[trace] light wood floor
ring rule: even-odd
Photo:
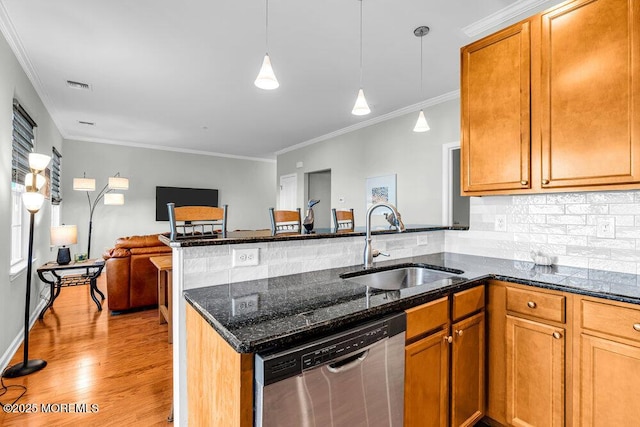
[[[0,408],[0,426],[155,426],[172,425],[166,421],[171,408],[171,347],[167,341],[167,325],[158,323],[157,309],[111,316],[104,301],[104,310],[99,312],[90,297],[88,285],[63,288],[52,310],[47,311],[42,321],[37,321],[30,334],[29,359],[44,359],[49,363],[43,370],[21,378],[3,379],[5,385],[21,384],[27,387],[27,392],[16,404],[36,405],[38,412],[34,414],[7,414]],[[98,411],[94,413],[41,413],[41,404],[86,404],[89,412],[91,404],[97,405]],[[4,404],[13,402],[21,391],[11,388],[0,400]],[[99,279],[98,286],[106,296],[106,285],[103,274]],[[22,361],[22,346],[9,365]]]

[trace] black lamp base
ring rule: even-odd
[[[60,247],[58,250],[56,263],[60,265],[65,265],[69,264],[71,260],[70,253],[70,249],[67,247]]]
[[[3,372],[3,377],[8,378],[14,378],[24,376],[38,371],[42,369],[48,364],[45,360],[38,359],[27,360],[26,364],[23,362],[18,363],[10,367]]]

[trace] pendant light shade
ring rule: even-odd
[[[268,53],[269,49],[268,36],[269,2],[265,0],[265,45],[266,51],[260,71],[254,83],[256,87],[266,90],[272,90],[278,88],[279,84],[272,67],[270,58]]]
[[[275,89],[279,87],[279,83],[276,77],[272,67],[269,55],[267,53],[264,58],[262,66],[256,79],[254,83],[256,87],[266,90],[271,90]]]
[[[421,110],[419,114],[419,116],[415,126],[413,130],[415,132],[425,132],[430,130],[430,128],[428,124],[424,115],[423,110]]]
[[[358,92],[357,98],[354,106],[352,112],[353,115],[357,115],[359,116],[366,115],[370,113],[370,109],[368,105],[362,88],[360,88]]]
[[[420,93],[422,99],[423,97],[423,45],[422,41],[424,36],[428,34],[430,30],[428,26],[420,26],[414,30],[414,35],[420,38]],[[415,132],[425,132],[430,130],[430,128],[425,117],[423,110],[421,109],[415,126],[413,130]]]

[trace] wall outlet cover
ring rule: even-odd
[[[428,235],[426,234],[421,234],[417,236],[417,245],[428,245]]]
[[[597,219],[596,232],[596,238],[602,238],[615,239],[615,217],[602,217]]]
[[[233,249],[233,261],[232,263],[233,267],[250,266],[255,266],[259,265],[259,248],[252,248],[250,249]]]
[[[507,221],[506,214],[497,214],[495,215],[495,219],[494,230],[497,231],[502,232],[506,232],[507,230]]]

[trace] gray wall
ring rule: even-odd
[[[91,257],[99,257],[105,249],[112,247],[118,237],[166,232],[169,227],[167,222],[155,222],[155,186],[165,186],[215,188],[219,190],[219,204],[228,204],[228,230],[269,228],[268,207],[273,206],[275,198],[275,163],[271,162],[182,153],[142,148],[77,141],[65,140],[63,145],[64,149],[62,186],[63,196],[62,221],[67,224],[78,224],[78,244],[71,249],[71,253],[86,252],[89,215],[89,206],[85,192],[72,190],[73,177],[82,177],[84,171],[88,177],[95,178],[97,191],[90,193],[92,202],[101,187],[106,184],[109,177],[118,172],[129,179],[129,190],[123,191],[126,203],[122,206],[108,206],[100,202],[94,211]]]
[[[0,226],[4,243],[0,247],[0,331],[0,368],[4,366],[15,350],[12,346],[19,346],[24,319],[24,309],[26,278],[25,270],[12,279],[10,275],[11,188],[12,132],[12,99],[16,97],[38,125],[36,132],[36,151],[51,156],[51,147],[55,146],[59,151],[62,147],[62,138],[40,99],[4,38],[0,36],[0,160],[0,174]],[[34,268],[55,256],[49,249],[50,203],[46,200],[42,209],[36,214],[34,236]],[[32,282],[31,312],[40,301],[39,295],[42,286],[34,272]]]
[[[425,133],[414,133],[413,128],[418,116],[417,112],[394,118],[317,143],[278,155],[277,160],[277,181],[281,175],[296,173],[298,180],[298,206],[305,207],[304,192],[304,173],[331,169],[331,202],[324,207],[354,208],[357,226],[363,225],[366,211],[365,186],[366,178],[397,173],[397,206],[406,224],[441,224],[442,217],[442,144],[459,141],[459,98],[424,109],[431,130]],[[303,168],[295,168],[298,161],[303,161]],[[339,196],[344,196],[344,203],[339,202]]]

